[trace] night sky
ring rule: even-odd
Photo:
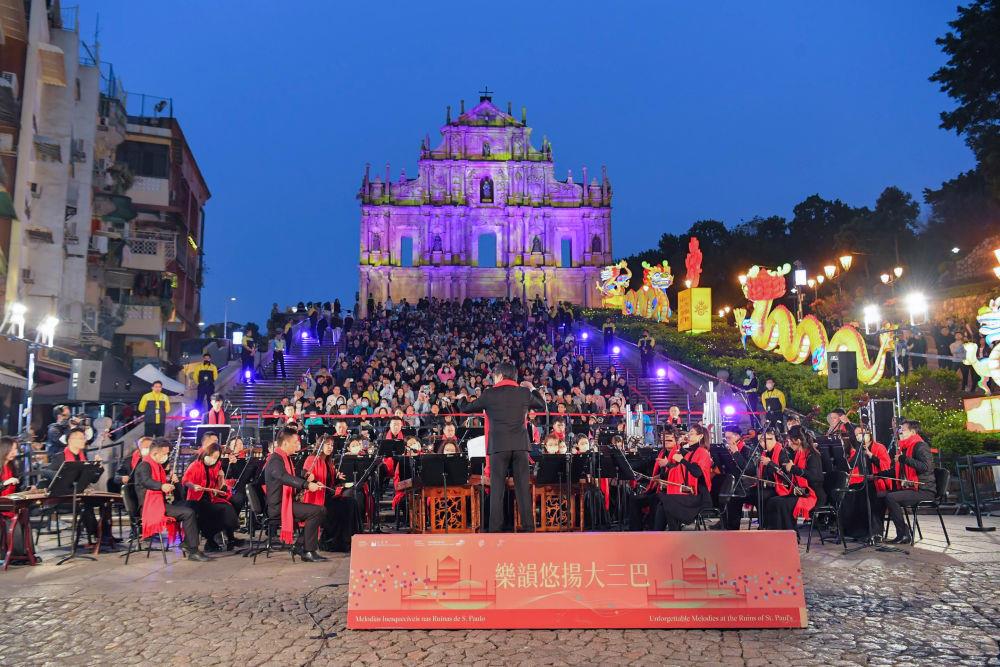
[[[81,0],[81,34],[91,43],[98,11],[102,60],[112,62],[129,92],[169,97],[213,194],[207,207],[205,321],[221,321],[226,297],[238,297],[230,319],[264,322],[271,303],[340,298],[349,308],[357,285],[359,205],[355,198],[366,161],[380,175],[389,160],[394,180],[402,167],[414,177],[420,141],[428,133],[436,145],[447,104],[474,106],[480,89],[488,84],[499,108],[526,106],[536,148],[545,134],[552,142],[558,179],[586,164],[594,175],[606,163],[613,188],[613,244],[618,257],[655,245],[662,232],[682,232],[697,219],[716,218],[731,225],[758,215],[791,215],[791,207],[812,193],[869,206],[887,184],[915,194],[975,165],[961,139],[938,128],[938,113],[951,102],[926,78],[945,61],[934,41],[954,16],[955,2],[747,3],[588,2],[554,3],[128,1]]]

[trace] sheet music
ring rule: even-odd
[[[478,457],[485,458],[486,454],[486,440],[485,436],[479,436],[474,438],[469,439],[467,443],[468,453],[469,459]]]

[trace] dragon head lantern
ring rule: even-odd
[[[626,261],[622,260],[615,265],[606,266],[601,269],[597,289],[605,301],[605,305],[618,305],[632,278],[632,273],[628,267]]]
[[[666,291],[673,283],[673,278],[669,264],[665,259],[659,264],[652,265],[645,261],[642,262],[643,272],[643,285],[662,291]]]
[[[998,341],[1000,341],[1000,298],[990,300],[989,304],[979,309],[977,319],[980,326],[980,332],[985,338],[987,344],[991,346]]]
[[[784,264],[773,271],[756,265],[749,270],[746,275],[746,280],[743,286],[744,293],[749,301],[771,301],[781,298],[786,292],[785,276],[791,272],[790,264]]]

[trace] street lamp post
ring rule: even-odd
[[[236,296],[232,296],[227,299],[225,303],[224,316],[224,330],[223,339],[228,339],[228,307],[230,302],[236,302]]]

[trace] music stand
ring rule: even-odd
[[[623,482],[631,482],[637,479],[635,471],[625,453],[616,447],[608,446],[607,448],[599,447],[602,457],[606,454],[609,455],[614,466],[618,482],[618,524],[620,529],[624,526],[625,518],[626,492],[626,486]]]
[[[92,555],[77,555],[79,520],[78,498],[86,488],[98,480],[103,471],[103,466],[97,461],[63,461],[46,490],[48,497],[72,495],[72,511],[73,515],[72,528],[73,539],[70,553],[56,563],[60,565],[77,557],[84,558],[90,560],[97,560]]]
[[[560,503],[566,502],[567,511],[566,516],[567,528],[570,528],[571,516],[570,505],[572,501],[571,479],[574,455],[566,454],[543,454],[537,462],[535,473],[535,486],[557,484],[559,489]]]
[[[217,435],[220,443],[227,444],[232,430],[231,426],[227,424],[196,424],[195,439],[196,446],[200,448],[202,439],[206,433],[213,433]]]

